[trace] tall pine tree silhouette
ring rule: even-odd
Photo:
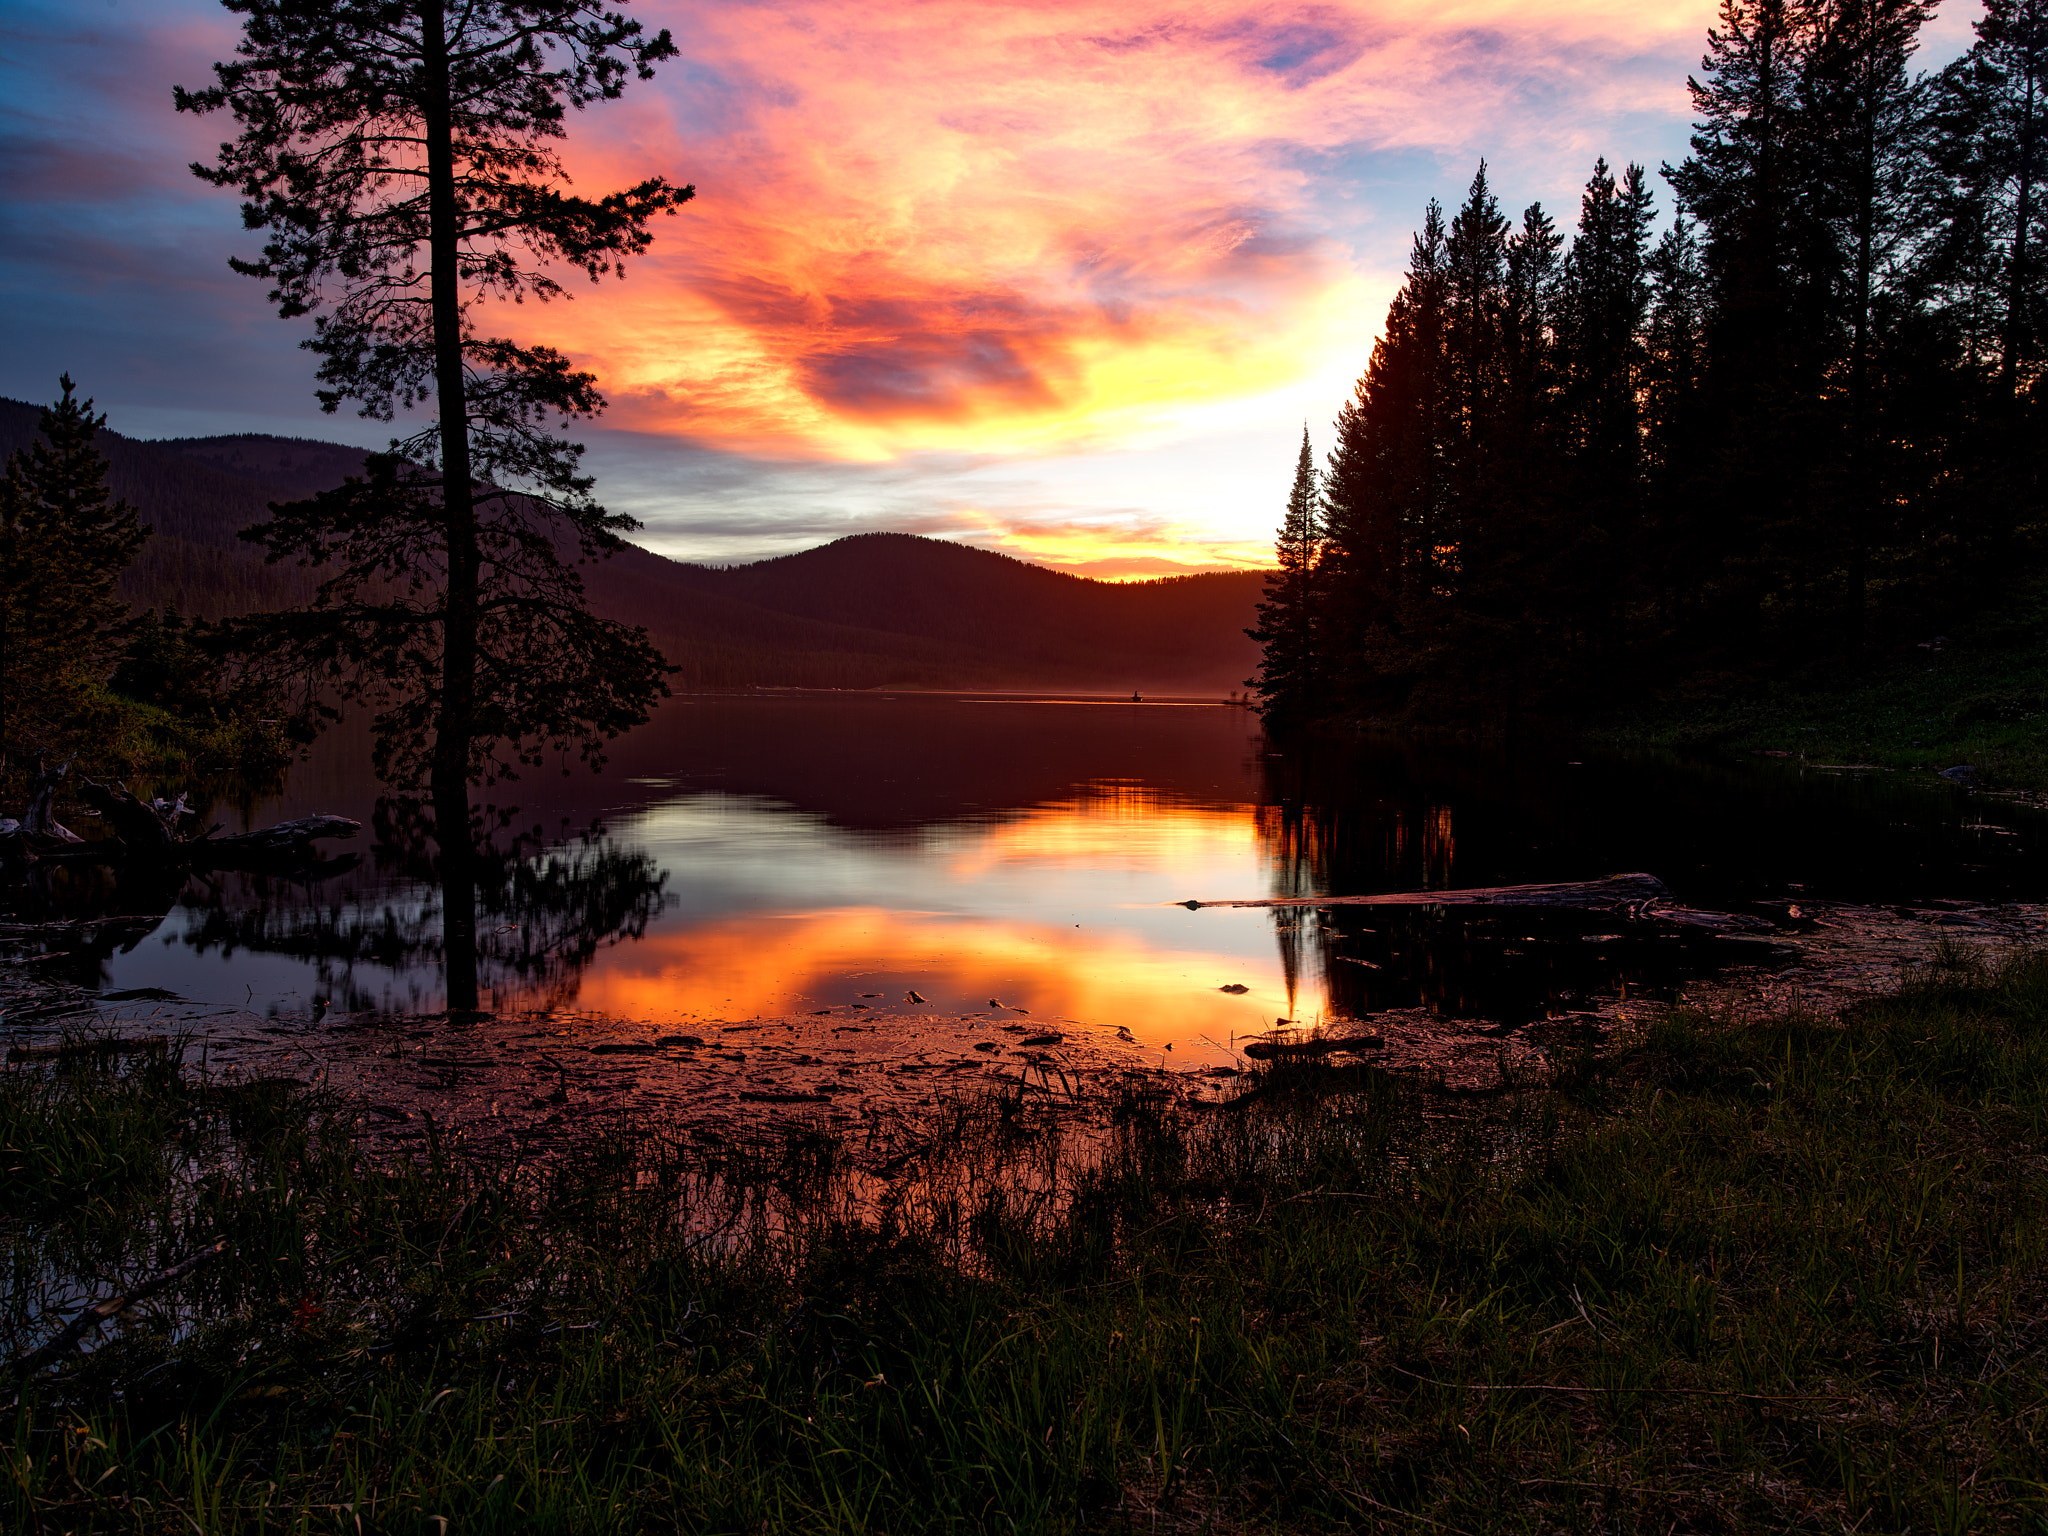
[[[1803,83],[1802,131],[1813,209],[1809,258],[1815,269],[1801,287],[1823,301],[1833,332],[1824,338],[1824,365],[1832,380],[1831,462],[1816,481],[1816,505],[1826,506],[1825,560],[1842,571],[1846,632],[1852,650],[1866,643],[1872,548],[1891,542],[1896,507],[1912,469],[1895,447],[1899,437],[1882,426],[1888,359],[1918,373],[1932,360],[1897,353],[1892,334],[1911,307],[1895,302],[1930,220],[1922,150],[1928,90],[1907,71],[1920,29],[1936,12],[1932,0],[1834,0],[1821,8]]]
[[[198,176],[242,191],[244,224],[270,235],[260,257],[231,265],[266,282],[282,318],[312,315],[322,406],[353,402],[374,419],[425,406],[432,423],[373,459],[368,477],[276,513],[252,534],[277,558],[326,565],[329,574],[312,609],[243,623],[243,638],[286,670],[315,671],[376,710],[378,771],[398,786],[429,785],[446,857],[450,1006],[474,1007],[474,901],[467,884],[469,784],[571,749],[598,759],[603,740],[643,720],[664,688],[664,664],[644,635],[591,615],[572,561],[607,555],[635,523],[596,504],[576,446],[551,428],[602,409],[594,378],[553,349],[490,335],[479,327],[493,301],[564,297],[551,266],[578,268],[595,282],[649,245],[648,221],[693,195],[658,175],[597,199],[570,193],[558,151],[568,110],[619,96],[626,80],[676,53],[671,38],[585,0],[223,0],[245,22],[241,45],[208,89],[176,92],[181,111],[230,111],[243,129]]]
[[[1265,599],[1257,606],[1258,624],[1245,632],[1263,646],[1261,669],[1246,685],[1260,697],[1262,713],[1270,720],[1295,720],[1313,715],[1324,697],[1323,660],[1317,643],[1321,616],[1318,588],[1323,544],[1316,469],[1306,423],[1301,448],[1275,547],[1277,569],[1265,581]]]
[[[1324,485],[1328,626],[1332,700],[1378,708],[1401,704],[1434,633],[1456,550],[1442,543],[1450,492],[1443,449],[1448,406],[1445,356],[1450,306],[1442,207],[1432,199],[1412,246],[1407,276],[1392,303],[1364,374],[1337,419]]]

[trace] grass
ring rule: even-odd
[[[1746,1022],[1675,1012],[1622,1058],[1576,1061],[1552,1084],[1448,1120],[1426,1090],[1372,1074],[1288,1064],[1255,1078],[1241,1107],[1196,1115],[1161,1097],[1131,1096],[1085,1149],[1010,1099],[952,1106],[912,1155],[875,1169],[820,1132],[753,1149],[602,1132],[544,1163],[490,1158],[437,1137],[401,1156],[362,1139],[345,1105],[285,1084],[221,1084],[164,1059],[81,1056],[0,1077],[6,1344],[17,1354],[45,1341],[78,1303],[226,1236],[228,1255],[24,1385],[0,1425],[8,1529],[178,1531],[1681,1530],[2048,1531],[2048,954],[1983,960],[1956,950],[1842,1023],[1793,1014]]]
[[[1714,746],[1733,751],[1780,751],[1827,763],[1860,763],[1905,770],[1971,766],[1985,783],[2036,792],[2048,791],[2048,593],[2029,589],[1973,623],[1957,626],[1938,649],[1907,645],[1865,669],[1842,668],[1778,682],[1740,686],[1702,682],[1704,701],[1674,701],[1606,724],[1597,734],[1624,745]]]

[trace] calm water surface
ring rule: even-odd
[[[978,1009],[995,999],[1046,1018],[1128,1026],[1145,1045],[1198,1042],[1404,1000],[1335,958],[1355,936],[1261,909],[1187,911],[1177,901],[1566,880],[1648,869],[1696,904],[1729,905],[1787,895],[1903,903],[1948,897],[2043,899],[2048,883],[2040,817],[1975,801],[1924,775],[1849,775],[1770,760],[1721,765],[1646,758],[1589,758],[1543,743],[1482,747],[1267,742],[1251,714],[1214,704],[769,693],[678,699],[616,750],[605,774],[538,775],[484,794],[503,854],[486,886],[484,978],[496,1009],[567,1008],[660,1022],[797,1013],[914,990],[941,1010]],[[361,740],[334,736],[275,799],[216,817],[255,825],[320,809],[372,822],[359,867],[310,883],[225,875],[164,892],[61,886],[41,893],[45,909],[110,903],[167,917],[98,957],[100,984],[302,1017],[321,996],[337,1010],[427,1011],[440,1005],[438,918],[426,851],[368,780]]]

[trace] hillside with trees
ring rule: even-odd
[[[1430,203],[1364,376],[1340,412],[1307,532],[1292,504],[1261,625],[1267,643],[1261,692],[1270,718],[1482,719],[1522,711],[1589,717],[1650,695],[1724,696],[1791,673],[1853,675],[2003,601],[2042,569],[2043,327],[2048,321],[2048,7],[2039,0],[1990,0],[1969,54],[1939,73],[1916,73],[1911,62],[1933,5],[1914,0],[1726,0],[1691,89],[1696,121],[1690,156],[1664,168],[1671,218],[1643,166],[1594,164],[1569,237],[1539,204],[1510,219],[1482,165],[1454,212]]]
[[[989,552],[907,535],[860,535],[795,555],[726,569],[677,562],[632,545],[584,571],[595,612],[646,629],[673,665],[677,687],[1015,687],[1225,691],[1240,688],[1258,659],[1257,647],[1244,636],[1260,589],[1260,573],[1212,573],[1120,584],[1067,575]],[[141,441],[102,428],[95,439],[113,496],[132,502],[154,530],[120,580],[118,595],[137,610],[170,609],[208,621],[306,603],[317,583],[311,572],[291,563],[266,564],[260,548],[240,539],[240,530],[267,520],[269,503],[306,498],[365,471],[362,451],[331,443],[260,435]],[[0,456],[27,445],[35,435],[41,407],[0,400]]]

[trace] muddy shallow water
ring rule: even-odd
[[[359,737],[332,736],[278,794],[213,809],[230,830],[323,810],[364,820],[357,865],[308,882],[225,873],[164,886],[69,870],[10,879],[0,933],[15,994],[0,1029],[14,1045],[103,1017],[130,1031],[195,1030],[221,1068],[349,1085],[394,1120],[421,1112],[571,1129],[581,1115],[618,1109],[739,1126],[804,1114],[851,1125],[908,1112],[956,1087],[1025,1083],[1052,1095],[1136,1072],[1208,1096],[1226,1089],[1246,1043],[1282,1029],[1328,1026],[1382,1059],[1476,1089],[1553,1050],[1575,1030],[1610,1029],[1689,988],[1741,999],[1876,986],[1945,933],[1994,944],[2035,935],[2048,883],[2043,817],[1935,780],[1773,759],[1725,763],[1595,756],[1542,741],[1480,747],[1266,741],[1246,712],[1213,703],[767,693],[679,699],[616,750],[605,774],[538,775],[484,795],[499,854],[483,889],[483,972],[491,1018],[460,1025],[441,1019],[439,913],[424,851],[403,807],[379,804]],[[1187,909],[1184,900],[1344,894],[1597,878],[1626,869],[1656,873],[1682,903],[1766,918],[1770,930],[1731,944],[1648,944],[1581,926],[1362,917],[1365,908]]]

